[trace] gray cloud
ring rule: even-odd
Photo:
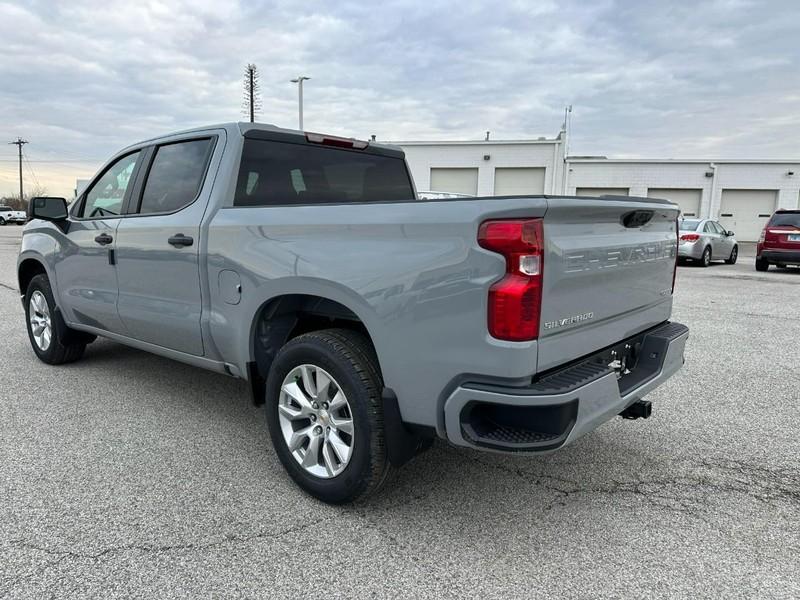
[[[313,77],[306,89],[306,128],[363,137],[373,133],[384,139],[480,138],[489,129],[497,139],[556,134],[566,104],[574,104],[572,152],[583,154],[674,157],[795,157],[800,130],[800,83],[797,36],[800,7],[794,0],[764,2],[721,0],[710,2],[562,1],[487,3],[465,1],[313,2],[221,2],[204,0],[159,2],[0,1],[0,134],[6,140],[22,134],[32,142],[27,148],[39,178],[51,181],[51,191],[66,192],[76,176],[90,174],[106,156],[128,143],[175,129],[241,118],[241,72],[247,62],[256,62],[262,71],[262,121],[290,127],[296,124],[296,92],[288,80],[300,73]],[[13,146],[0,153],[0,192],[14,190]]]

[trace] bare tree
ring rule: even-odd
[[[256,65],[251,63],[247,65],[244,75],[243,86],[244,90],[243,99],[243,109],[251,122],[255,122],[255,118],[261,109],[259,78],[259,73]]]
[[[39,185],[31,186],[24,192],[25,193],[21,201],[18,194],[12,194],[0,198],[0,205],[8,206],[13,210],[27,210],[28,203],[31,198],[39,196],[45,196],[49,194],[45,186]]]

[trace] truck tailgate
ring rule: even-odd
[[[668,319],[671,312],[673,282],[677,243],[676,221],[678,214],[678,206],[664,201],[608,197],[604,198],[549,198],[544,221],[545,251],[543,263],[543,283],[538,360],[538,372],[561,365],[611,345]]]

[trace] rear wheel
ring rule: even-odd
[[[5,226],[6,224],[6,220],[2,217],[0,217],[0,226]]]
[[[767,271],[769,267],[769,263],[766,259],[756,258],[755,263],[755,269],[758,271]]]
[[[48,278],[43,273],[34,277],[29,284],[26,295],[25,304],[27,328],[31,345],[38,358],[47,364],[56,365],[76,361],[83,355],[87,341],[92,337],[58,324],[56,320],[56,306]]]
[[[367,338],[359,333],[340,328],[307,333],[291,340],[280,350],[271,367],[267,382],[266,403],[268,425],[273,445],[280,460],[291,477],[303,490],[325,502],[339,504],[364,498],[380,488],[390,471],[385,442],[381,396],[382,382],[374,352]]]
[[[711,262],[711,247],[706,247],[703,252],[700,262],[700,266],[704,267],[708,267]]]
[[[728,264],[735,264],[737,260],[738,256],[738,246],[734,246],[729,257],[725,262]]]

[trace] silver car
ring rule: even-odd
[[[681,219],[679,223],[679,236],[678,255],[679,259],[691,259],[699,262],[700,266],[707,267],[712,260],[723,260],[728,264],[734,264],[738,256],[738,244],[734,236],[734,232],[725,230],[718,221],[707,219]]]

